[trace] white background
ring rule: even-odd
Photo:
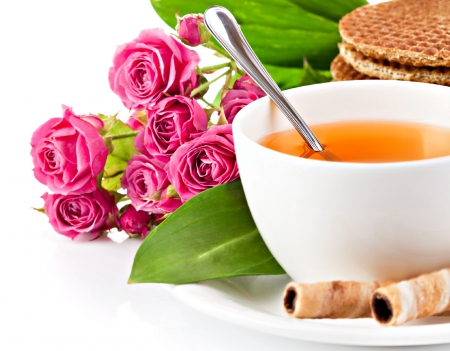
[[[31,207],[40,207],[43,203],[40,197],[47,189],[33,178],[29,143],[32,132],[49,118],[61,116],[61,103],[73,106],[75,113],[97,113],[112,114],[120,110],[125,111],[120,101],[109,89],[107,74],[116,46],[135,38],[142,29],[154,27],[168,28],[155,14],[148,0],[72,0],[1,0],[0,7],[0,151],[1,202],[0,216],[0,350],[213,350],[345,350],[349,348],[302,342],[263,334],[239,328],[203,315],[181,304],[157,284],[133,285],[126,284],[134,254],[139,244],[138,240],[126,242],[120,245],[107,241],[87,243],[75,243],[53,232],[44,215],[34,212]],[[449,345],[421,347],[416,350],[450,350]],[[211,59],[203,50],[202,55],[208,63]]]

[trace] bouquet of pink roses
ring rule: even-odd
[[[212,41],[200,15],[190,14],[181,18],[177,15],[176,35],[167,35],[160,29],[143,30],[137,38],[117,48],[109,74],[110,87],[130,112],[124,123],[115,115],[75,114],[71,108],[63,106],[62,117],[51,118],[34,132],[31,142],[35,178],[49,187],[50,193],[43,194],[44,206],[38,210],[46,214],[55,231],[73,239],[85,233],[93,239],[106,236],[118,243],[133,237],[145,238],[136,254],[129,282],[151,282],[184,283],[230,276],[284,273],[261,238],[250,213],[239,179],[231,126],[236,115],[243,107],[265,95],[250,77],[240,70],[226,52]],[[287,3],[293,12],[282,22],[276,13],[258,5],[258,1],[244,13],[242,29],[251,43],[256,43],[257,51],[270,74],[283,89],[322,82],[330,80],[329,65],[336,52],[336,44],[340,40],[336,21],[344,14],[366,0],[347,0],[342,7],[324,7],[320,1],[310,2],[307,11],[297,4]],[[168,23],[172,24],[175,7],[201,8],[208,5],[164,0],[152,1],[155,11]],[[199,54],[190,48],[199,45],[209,48],[226,61],[213,66],[201,67]],[[213,102],[203,98],[210,86],[221,78],[225,81]],[[324,71],[314,71],[308,63],[306,57]],[[238,10],[240,5],[229,3]],[[294,48],[296,42],[303,43]]]
[[[179,41],[191,46],[209,43],[210,36],[200,15],[190,15],[179,19],[178,40],[159,29],[143,30],[137,38],[118,47],[109,72],[109,84],[131,113],[126,125],[115,116],[95,115],[76,115],[71,108],[63,106],[62,117],[52,118],[34,132],[31,142],[35,177],[54,193],[42,195],[45,202],[43,209],[55,231],[73,239],[81,234],[90,233],[95,238],[108,234],[116,241],[118,229],[130,237],[145,236],[183,203],[204,190],[235,180],[239,177],[230,124],[239,110],[248,103],[266,94],[231,61],[211,67],[199,68],[200,56]],[[202,98],[211,83],[203,76],[225,67],[229,67],[222,75],[227,77],[221,105],[216,107]],[[215,112],[221,115],[215,124],[210,120]],[[128,199],[132,202],[118,209],[119,204]]]

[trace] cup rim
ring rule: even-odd
[[[376,163],[370,162],[359,163],[355,162],[328,162],[312,159],[308,159],[287,154],[273,150],[262,145],[248,137],[242,130],[243,124],[248,115],[247,111],[257,108],[261,105],[265,104],[270,98],[266,96],[252,102],[240,110],[235,117],[232,124],[233,132],[233,136],[238,134],[243,138],[254,145],[257,149],[268,153],[272,157],[286,163],[295,163],[302,164],[306,162],[306,164],[313,162],[310,166],[320,167],[345,168],[361,169],[371,168],[394,169],[407,167],[412,168],[450,163],[450,155],[420,160],[389,162],[380,162]],[[421,86],[426,89],[435,89],[441,91],[444,89],[450,89],[450,87],[426,83],[405,81],[383,80],[360,80],[358,81],[351,81],[329,82],[305,86],[285,90],[282,92],[289,92],[308,89],[309,90],[316,90],[320,89],[325,85],[333,84],[335,86],[339,84],[344,86],[351,85],[361,85],[362,88],[367,86],[378,85],[398,85],[400,87],[405,85],[410,86],[413,84],[417,86]],[[450,99],[450,90],[448,90],[449,94]]]

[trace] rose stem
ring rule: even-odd
[[[213,42],[210,41],[204,44],[204,46],[208,48],[209,48],[218,52],[225,57],[230,59],[231,61],[232,59],[229,54],[220,47],[216,46]]]
[[[207,101],[203,98],[203,97],[199,99],[209,106],[215,109],[216,108],[218,107],[216,106],[215,106],[211,103]]]
[[[194,97],[196,95],[200,92],[206,89],[210,85],[216,81],[230,72],[231,70],[229,69],[224,72],[217,77],[212,80],[205,83],[201,85],[195,89],[191,92],[190,97]]]
[[[136,136],[139,132],[137,131],[135,132],[131,132],[120,134],[108,136],[105,136],[104,139],[116,140],[121,139],[132,137]]]
[[[209,74],[213,73],[219,69],[226,67],[230,67],[232,63],[228,62],[224,62],[226,63],[223,63],[215,65],[203,67],[199,67],[198,69],[198,73],[202,73]]]

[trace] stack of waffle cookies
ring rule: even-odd
[[[331,64],[331,71],[334,81],[373,79],[384,79],[414,81],[450,86],[450,0],[394,0],[394,1],[361,7],[343,17],[339,25],[339,29],[343,42],[339,44],[339,54]]]

